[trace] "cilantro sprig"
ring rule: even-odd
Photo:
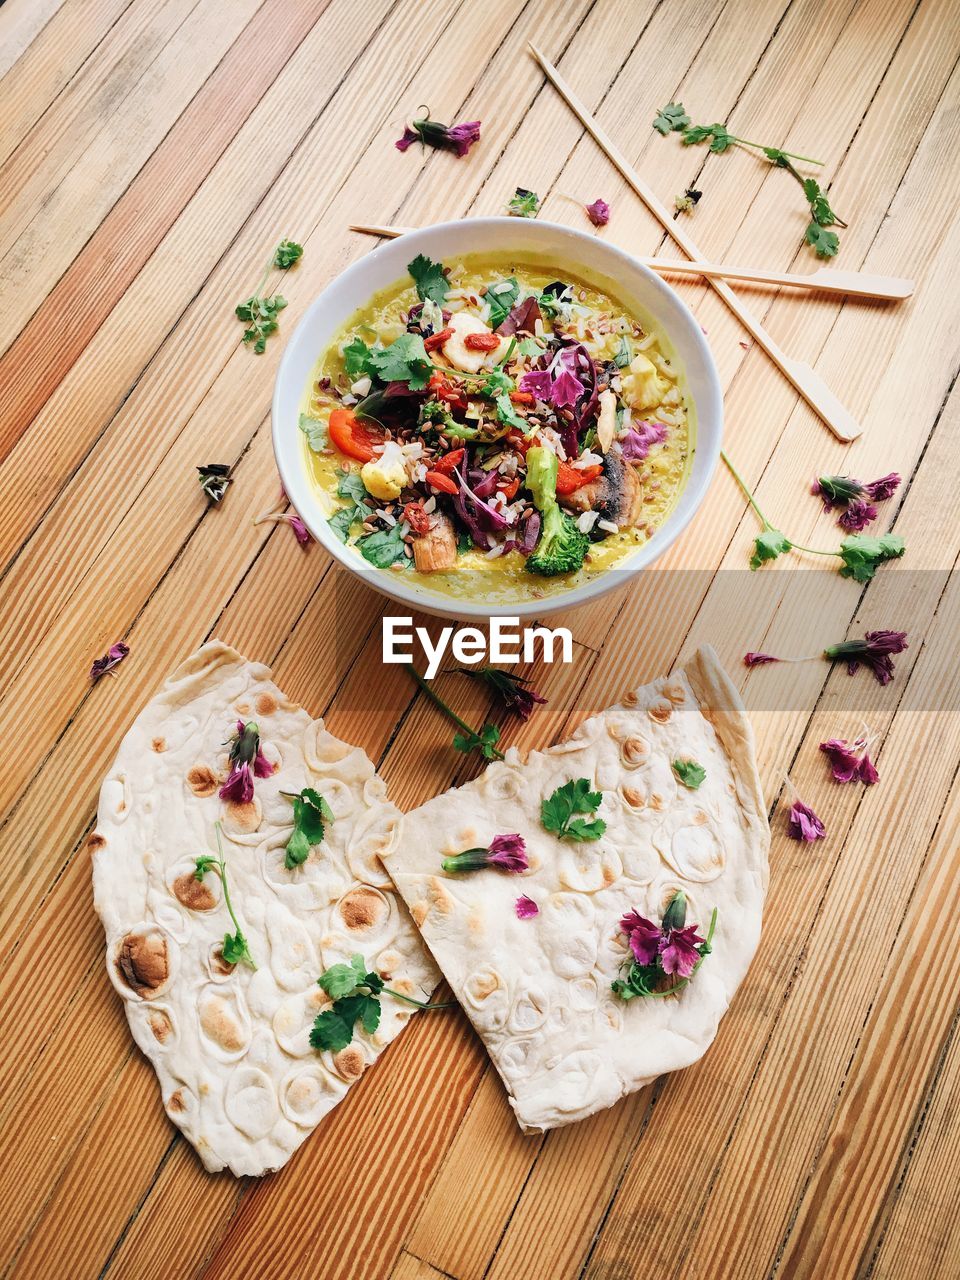
[[[450,285],[444,273],[443,263],[433,261],[421,253],[409,263],[407,269],[414,282],[419,298],[424,302],[431,301],[442,307]]]
[[[334,964],[319,977],[318,984],[333,1001],[332,1007],[322,1012],[316,1017],[310,1035],[311,1046],[319,1051],[339,1052],[353,1040],[355,1026],[359,1023],[365,1033],[371,1036],[377,1029],[381,1019],[380,996],[387,995],[426,1010],[453,1007],[454,1002],[423,1002],[386,987],[383,978],[374,971],[369,971],[362,955],[354,954],[349,963]]]
[[[455,733],[452,744],[455,749],[466,754],[474,750],[479,750],[486,759],[504,760],[506,756],[497,747],[500,737],[500,729],[490,722],[485,723],[480,730],[476,731],[468,724],[433,690],[428,682],[409,663],[404,665],[408,672],[429,698],[444,714],[458,726],[459,732]]]
[[[231,965],[246,963],[251,969],[256,970],[255,964],[231,902],[229,894],[226,865],[224,857],[221,836],[221,823],[216,821],[215,828],[219,857],[215,858],[211,855],[201,855],[196,858],[194,874],[197,881],[202,881],[207,872],[213,872],[219,876],[222,886],[224,902],[235,929],[235,933],[226,933],[221,948],[224,961]]]
[[[540,198],[535,192],[518,186],[508,202],[507,209],[509,215],[529,218],[536,217],[540,207]]]
[[[541,806],[541,822],[546,831],[556,834],[558,838],[579,842],[592,841],[601,837],[606,829],[606,823],[601,817],[588,822],[588,816],[595,814],[602,801],[602,791],[591,791],[589,779],[579,778],[571,780],[559,787],[548,797],[543,800]]]
[[[369,357],[369,365],[380,380],[387,383],[400,381],[407,383],[411,391],[424,390],[433,371],[433,367],[425,348],[422,336],[408,332],[402,334],[386,347],[379,351],[371,350]]]
[[[795,550],[814,555],[838,557],[842,562],[839,571],[841,576],[862,583],[871,581],[880,565],[890,560],[902,557],[905,551],[904,538],[892,533],[876,536],[856,534],[845,537],[837,551],[813,548],[794,542],[772,525],[758,505],[753,494],[725,452],[721,449],[721,457],[760,521],[763,528],[754,541],[754,549],[750,559],[750,566],[753,571],[791,550]]]
[[[311,848],[323,841],[325,830],[325,824],[334,822],[334,815],[327,801],[314,788],[304,788],[299,793],[279,792],[285,797],[292,800],[294,829],[287,843],[285,853],[285,865],[290,871],[307,861]]]
[[[285,238],[277,246],[257,287],[251,296],[236,306],[235,315],[247,325],[242,340],[246,345],[252,343],[255,354],[263,354],[268,338],[278,329],[277,316],[287,305],[286,299],[279,293],[266,297],[263,291],[271,271],[275,268],[286,270],[302,257],[303,247]]]
[[[698,762],[687,759],[677,759],[672,762],[671,767],[678,780],[686,787],[691,790],[697,790],[706,778],[706,770]]]

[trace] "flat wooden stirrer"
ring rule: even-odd
[[[857,438],[863,432],[859,424],[810,365],[787,355],[773,339],[725,281],[708,275],[708,282],[724,301],[797,391],[840,440],[847,441]],[[555,88],[607,156],[665,229],[692,260],[702,257],[694,240],[672,215],[598,124],[592,115],[570,90],[555,68],[535,46],[529,44],[531,52]]]
[[[798,273],[771,271],[759,268],[741,267],[703,262],[699,260],[678,260],[653,257],[637,257],[642,264],[664,275],[674,274],[744,280],[752,283],[800,288],[812,291],[837,293],[879,300],[901,300],[910,296],[915,288],[912,281],[895,277],[823,268],[811,273]],[[352,224],[350,230],[373,235],[394,238],[415,229],[396,225]]]

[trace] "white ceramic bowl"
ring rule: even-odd
[[[279,366],[272,407],[273,443],[278,467],[287,496],[313,535],[345,569],[362,576],[374,589],[411,608],[454,619],[506,616],[529,619],[584,603],[624,584],[631,573],[650,565],[677,538],[702,504],[718,459],[722,433],[722,394],[714,359],[699,324],[677,293],[634,257],[597,236],[545,221],[493,216],[438,224],[384,243],[346,269],[313,302],[290,337]],[[584,274],[594,283],[656,322],[683,368],[686,390],[695,407],[696,449],[685,487],[661,528],[645,543],[590,582],[544,598],[506,604],[465,601],[405,580],[404,574],[372,567],[333,534],[304,468],[298,419],[312,367],[343,325],[377,292],[404,278],[407,264],[419,253],[447,263],[468,254],[497,253],[507,265],[511,254],[536,255],[538,263],[554,265],[559,279],[565,271]]]

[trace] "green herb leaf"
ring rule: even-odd
[[[328,524],[336,536],[343,542],[347,542],[353,525],[360,519],[360,515],[356,507],[351,506],[342,508],[328,518]]]
[[[489,321],[492,328],[496,329],[505,319],[519,298],[520,286],[518,280],[514,277],[489,285],[484,299],[488,305],[490,314]],[[510,286],[508,290],[505,286]]]
[[[508,213],[512,216],[529,217],[535,217],[539,211],[540,200],[536,193],[524,188],[517,187],[507,206]]]
[[[364,1032],[370,1036],[377,1030],[381,1019],[380,995],[385,994],[425,1009],[449,1007],[445,1004],[432,1005],[386,988],[382,977],[374,971],[368,971],[363,957],[355,953],[349,963],[336,964],[321,974],[317,984],[333,999],[333,1007],[318,1014],[310,1034],[310,1043],[316,1050],[337,1052],[346,1047],[353,1039],[355,1026],[359,1022]]]
[[[217,860],[209,855],[199,855],[195,861],[195,870],[194,874],[197,881],[202,881],[205,874],[209,871],[217,868]]]
[[[690,123],[690,118],[686,113],[682,103],[676,102],[670,102],[666,107],[659,109],[652,126],[665,137],[672,131],[681,131]]]
[[[706,778],[706,770],[698,763],[691,760],[678,759],[673,761],[671,767],[678,780],[688,789],[697,790]]]
[[[309,1038],[311,1046],[318,1051],[329,1051],[335,1053],[347,1047],[353,1038],[353,1028],[355,1019],[349,1020],[345,1011],[339,1011],[335,1008],[320,1013],[315,1019]]]
[[[604,819],[589,821],[573,816],[578,814],[593,815],[602,803],[602,792],[590,790],[589,779],[580,778],[569,781],[558,788],[541,803],[541,822],[546,830],[554,833],[561,839],[567,838],[578,842],[597,840],[607,828]]]
[[[292,870],[306,861],[312,847],[320,843],[324,836],[324,822],[333,822],[334,816],[325,799],[313,788],[304,788],[299,794],[292,795],[294,828],[286,847],[285,866]]]
[[[242,963],[248,964],[251,968],[255,967],[245,936],[238,928],[235,934],[226,934],[221,948],[224,961],[231,965]]]
[[[791,550],[792,544],[780,530],[767,527],[755,539],[754,552],[750,559],[750,569],[757,570],[763,563],[777,559],[781,555]]]
[[[471,730],[465,730],[454,734],[453,745],[455,749],[465,754],[473,750],[480,750],[483,756],[488,759],[503,758],[497,748],[500,737],[500,729],[495,725],[487,721],[478,733]]]
[[[235,927],[235,934],[226,934],[222,946],[222,956],[228,964],[246,963],[254,970],[256,967],[230,899],[226,865],[223,852],[220,821],[214,823],[218,849],[218,858],[208,855],[199,855],[195,861],[195,876],[197,880],[202,880],[204,874],[211,870],[220,876],[224,904]]]
[[[301,258],[303,254],[303,248],[300,244],[284,238],[278,245],[273,258],[273,265],[278,268],[286,270]]]
[[[371,360],[372,350],[358,335],[343,347],[343,356],[345,371],[348,377],[354,380],[365,375],[372,374],[376,372]]]
[[[406,558],[403,549],[405,544],[397,524],[386,530],[379,530],[357,540],[356,546],[367,561],[379,568],[387,568],[395,562]]]
[[[843,562],[840,572],[841,576],[863,583],[871,581],[879,565],[889,560],[902,557],[905,550],[905,543],[901,536],[890,533],[879,536],[872,536],[863,534],[846,537],[842,542],[839,554]]]
[[[543,354],[545,348],[544,344],[534,337],[529,337],[521,340],[517,349],[519,355],[523,357],[538,357]]]
[[[411,390],[421,390],[425,388],[433,371],[432,365],[425,349],[422,336],[410,333],[404,333],[388,346],[379,351],[370,352],[370,363],[377,376],[386,383],[398,381],[407,383]]]
[[[359,470],[349,470],[338,468],[337,493],[339,497],[353,501],[357,506],[364,505],[368,493],[361,477]]]
[[[235,308],[237,317],[248,325],[243,334],[243,343],[253,343],[255,353],[263,354],[268,337],[279,328],[276,319],[278,312],[287,306],[286,300],[279,294],[269,298],[253,295]]]
[[[315,452],[322,452],[329,448],[328,424],[325,420],[317,419],[301,413],[299,417],[299,428],[306,435],[308,444],[311,450]]]
[[[443,263],[435,262],[421,254],[408,264],[408,272],[413,279],[419,298],[423,301],[430,300],[442,306],[449,288],[449,283],[443,273]]]
[[[367,972],[366,963],[361,955],[354,954],[349,963],[335,964],[324,972],[318,980],[318,985],[334,1000],[352,994],[358,986],[362,985]]]
[[[525,433],[529,430],[530,424],[516,412],[507,391],[496,397],[495,405],[498,417],[500,421]]]
[[[814,248],[817,256],[821,258],[830,258],[836,256],[839,248],[839,238],[835,233],[826,229],[815,220],[810,222],[805,231],[805,241]]]

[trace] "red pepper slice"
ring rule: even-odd
[[[431,352],[443,346],[446,341],[453,335],[454,330],[448,327],[441,330],[428,337],[424,341],[424,347],[426,351]]]
[[[448,476],[436,470],[431,470],[426,473],[425,478],[425,482],[436,490],[452,495],[456,495],[458,491],[456,483]]]
[[[450,451],[433,464],[433,470],[442,474],[449,475],[458,467],[465,454],[465,448],[461,448]]]
[[[558,464],[558,471],[556,489],[558,495],[569,495],[590,482],[598,478],[603,468],[599,465],[590,466],[582,469],[576,469],[561,460]]]
[[[384,442],[382,432],[372,421],[357,419],[351,408],[339,408],[331,412],[328,425],[330,440],[341,453],[362,462],[367,462],[374,458],[374,445]]]

